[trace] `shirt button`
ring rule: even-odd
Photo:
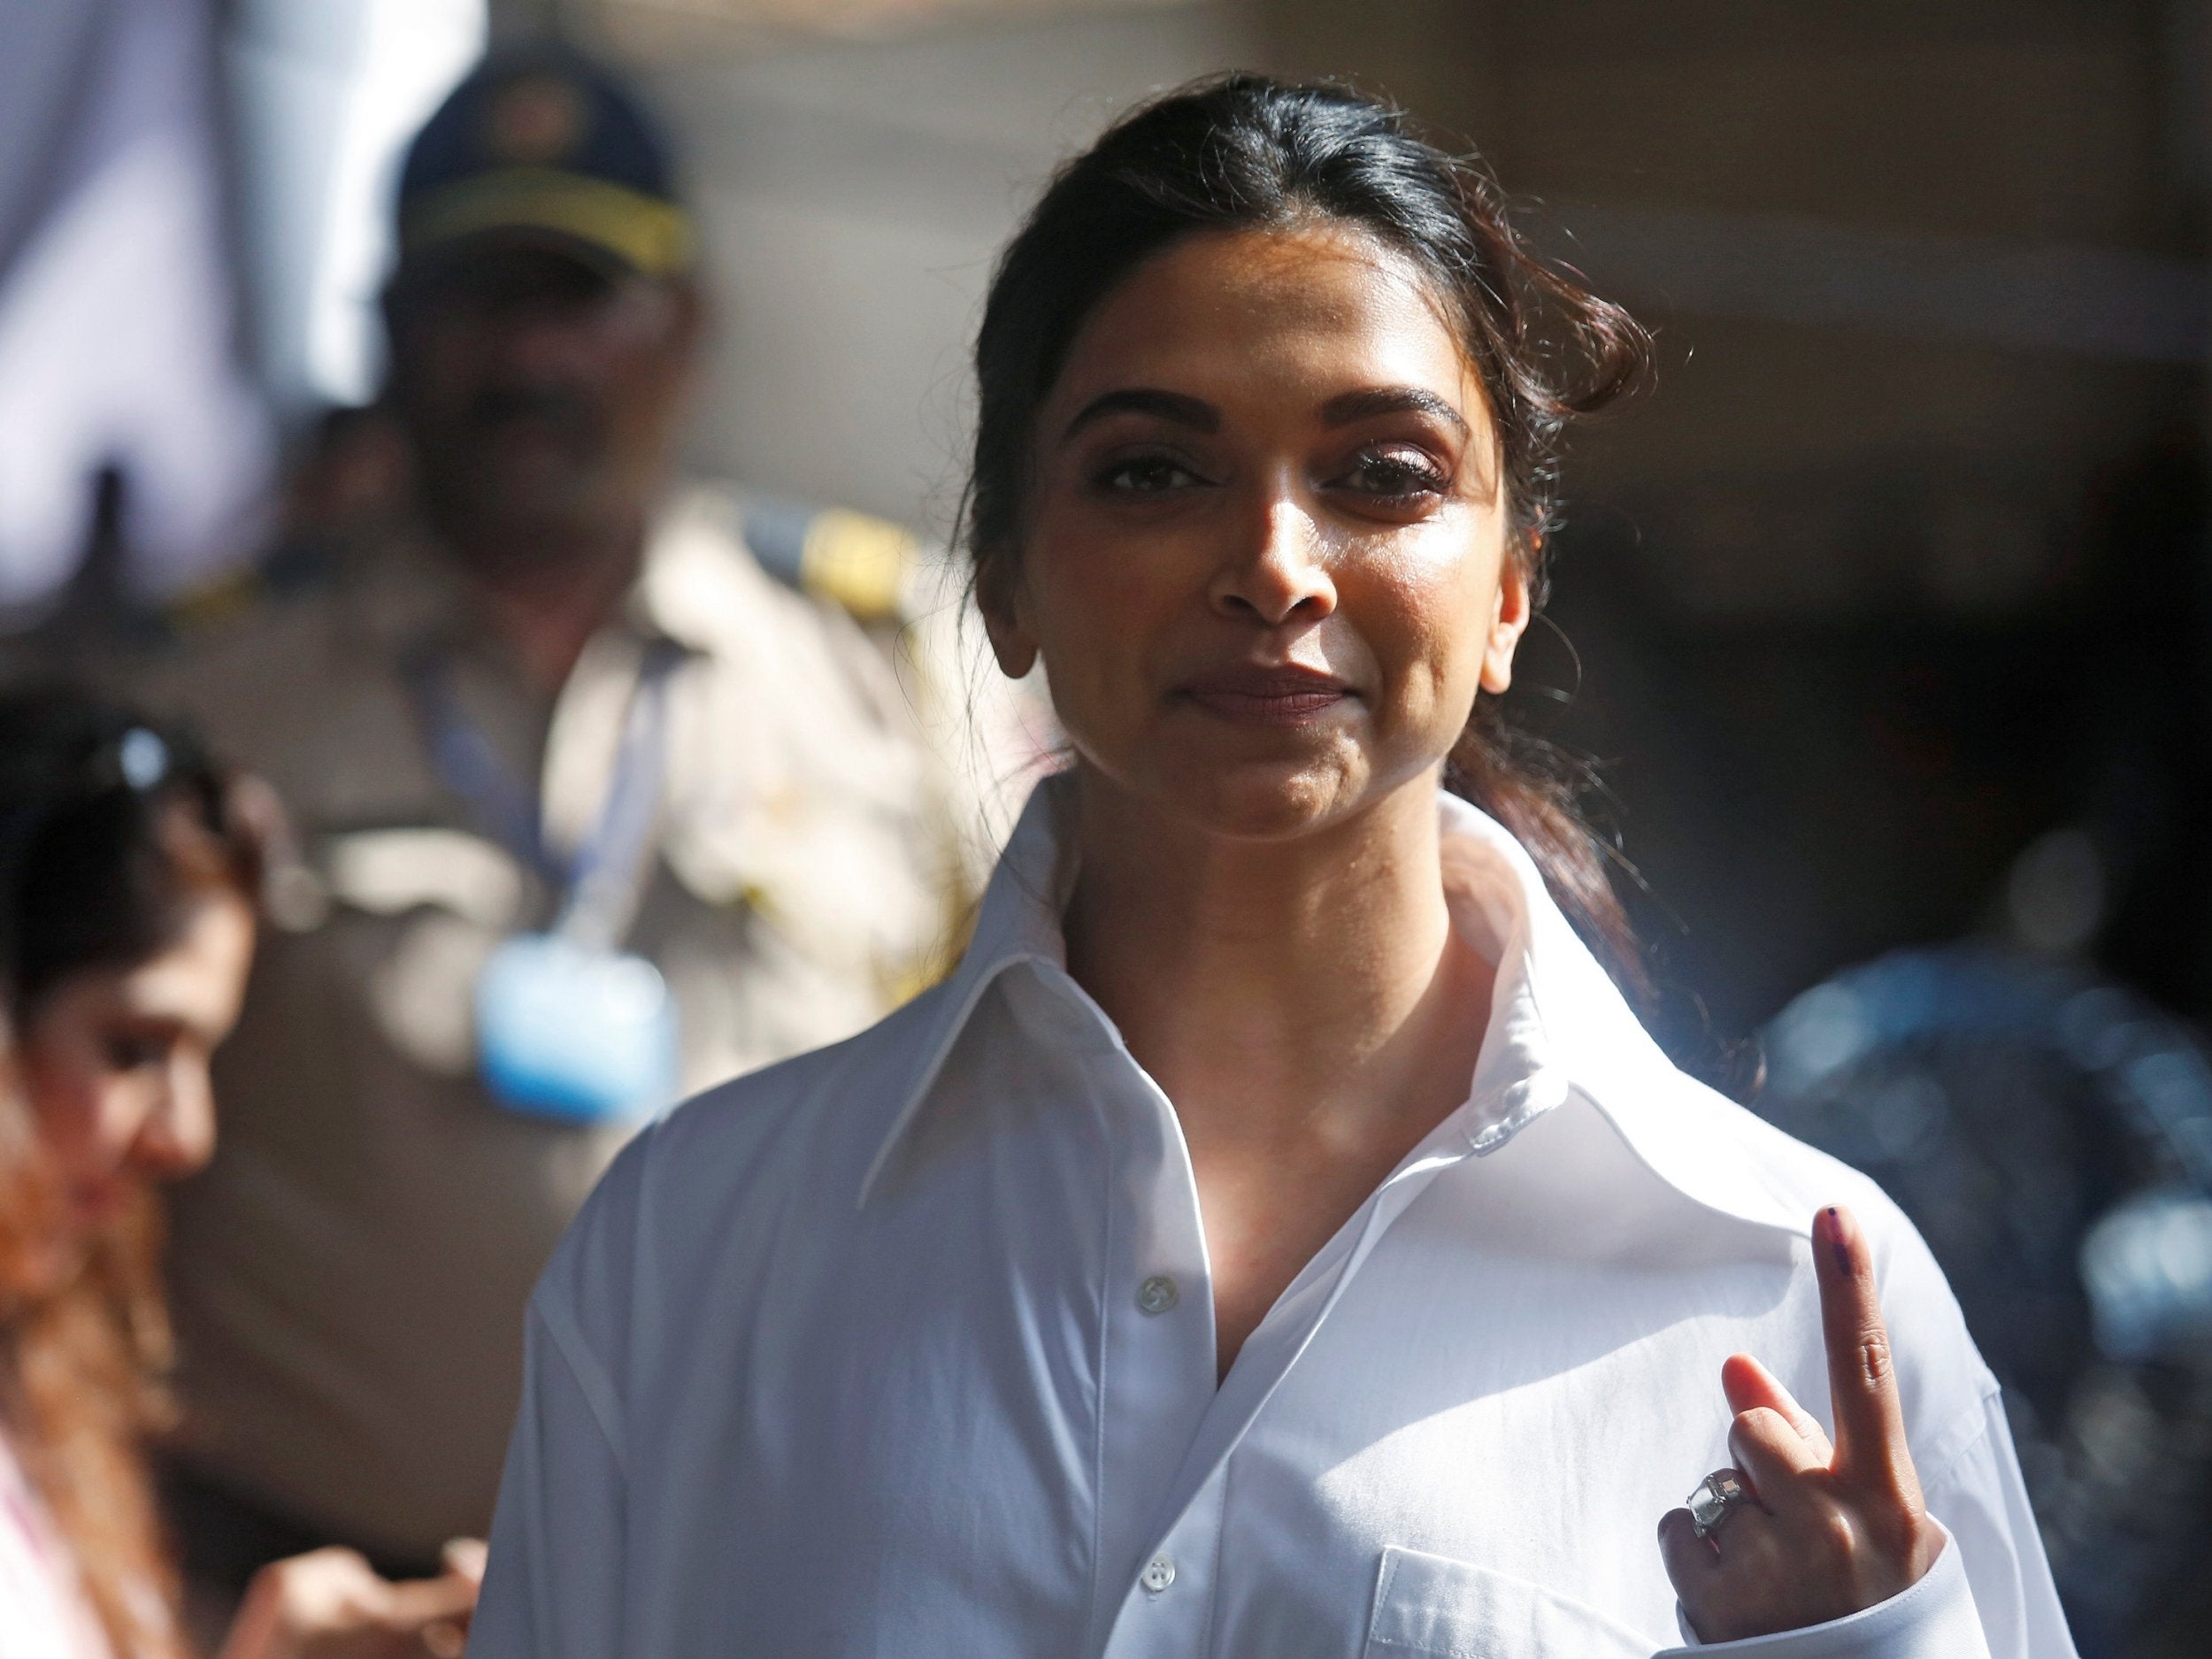
[[[1164,1592],[1173,1582],[1176,1576],[1176,1569],[1171,1560],[1164,1555],[1155,1557],[1146,1564],[1141,1576],[1141,1582],[1145,1590],[1156,1595]]]
[[[1162,1274],[1147,1278],[1139,1287],[1135,1300],[1141,1310],[1148,1315],[1157,1315],[1176,1307],[1179,1295],[1179,1288],[1173,1278]]]

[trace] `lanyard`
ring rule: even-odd
[[[564,897],[553,933],[594,950],[611,950],[628,928],[646,882],[665,772],[666,689],[680,651],[664,640],[649,645],[626,709],[613,771],[596,822],[572,858],[564,861],[545,841],[537,793],[520,781],[457,700],[446,659],[433,649],[414,653],[401,669],[426,749],[442,784],[465,803],[478,824]]]

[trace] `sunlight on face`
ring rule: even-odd
[[[1480,384],[1433,292],[1403,258],[1360,232],[1324,225],[1288,231],[1204,233],[1144,264],[1088,318],[1037,421],[1034,486],[1016,578],[990,626],[1002,666],[1018,674],[1041,656],[1087,787],[1115,790],[1223,834],[1275,838],[1342,818],[1432,773],[1465,726],[1479,686],[1502,691],[1528,609],[1527,588],[1509,547],[1497,442]]]
[[[81,1236],[116,1216],[135,1189],[188,1174],[204,1164],[213,1149],[215,1128],[208,1066],[213,1052],[236,1023],[253,946],[254,918],[243,897],[225,887],[202,896],[171,947],[131,968],[88,970],[65,978],[37,1002],[21,1031],[20,1071],[44,1155],[63,1182],[69,1221]]]

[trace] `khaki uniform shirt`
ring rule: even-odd
[[[203,634],[151,689],[150,702],[195,717],[222,755],[273,782],[294,816],[300,862],[275,885],[277,923],[265,929],[241,1025],[215,1067],[222,1138],[212,1166],[176,1194],[173,1262],[188,1417],[184,1461],[234,1490],[348,1541],[395,1555],[430,1555],[446,1537],[486,1530],[519,1384],[523,1308],[549,1250],[628,1131],[535,1119],[499,1105],[478,1082],[470,1015],[475,972],[501,939],[549,925],[559,897],[483,829],[432,767],[403,664],[426,644],[440,653],[455,700],[521,778],[540,780],[545,837],[557,848],[587,835],[608,787],[640,661],[660,641],[681,652],[666,687],[665,773],[656,859],[626,944],[659,966],[680,1009],[683,1086],[688,1091],[862,1029],[930,978],[949,956],[958,880],[942,786],[891,659],[845,612],[769,576],[746,549],[734,502],[699,491],[664,515],[624,612],[591,641],[549,710],[472,615],[459,580],[430,549],[394,537],[315,589]]]

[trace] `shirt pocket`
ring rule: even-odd
[[[1363,1654],[1366,1659],[1652,1659],[1655,1644],[1599,1611],[1532,1582],[1475,1565],[1397,1547],[1387,1547],[1383,1555]]]

